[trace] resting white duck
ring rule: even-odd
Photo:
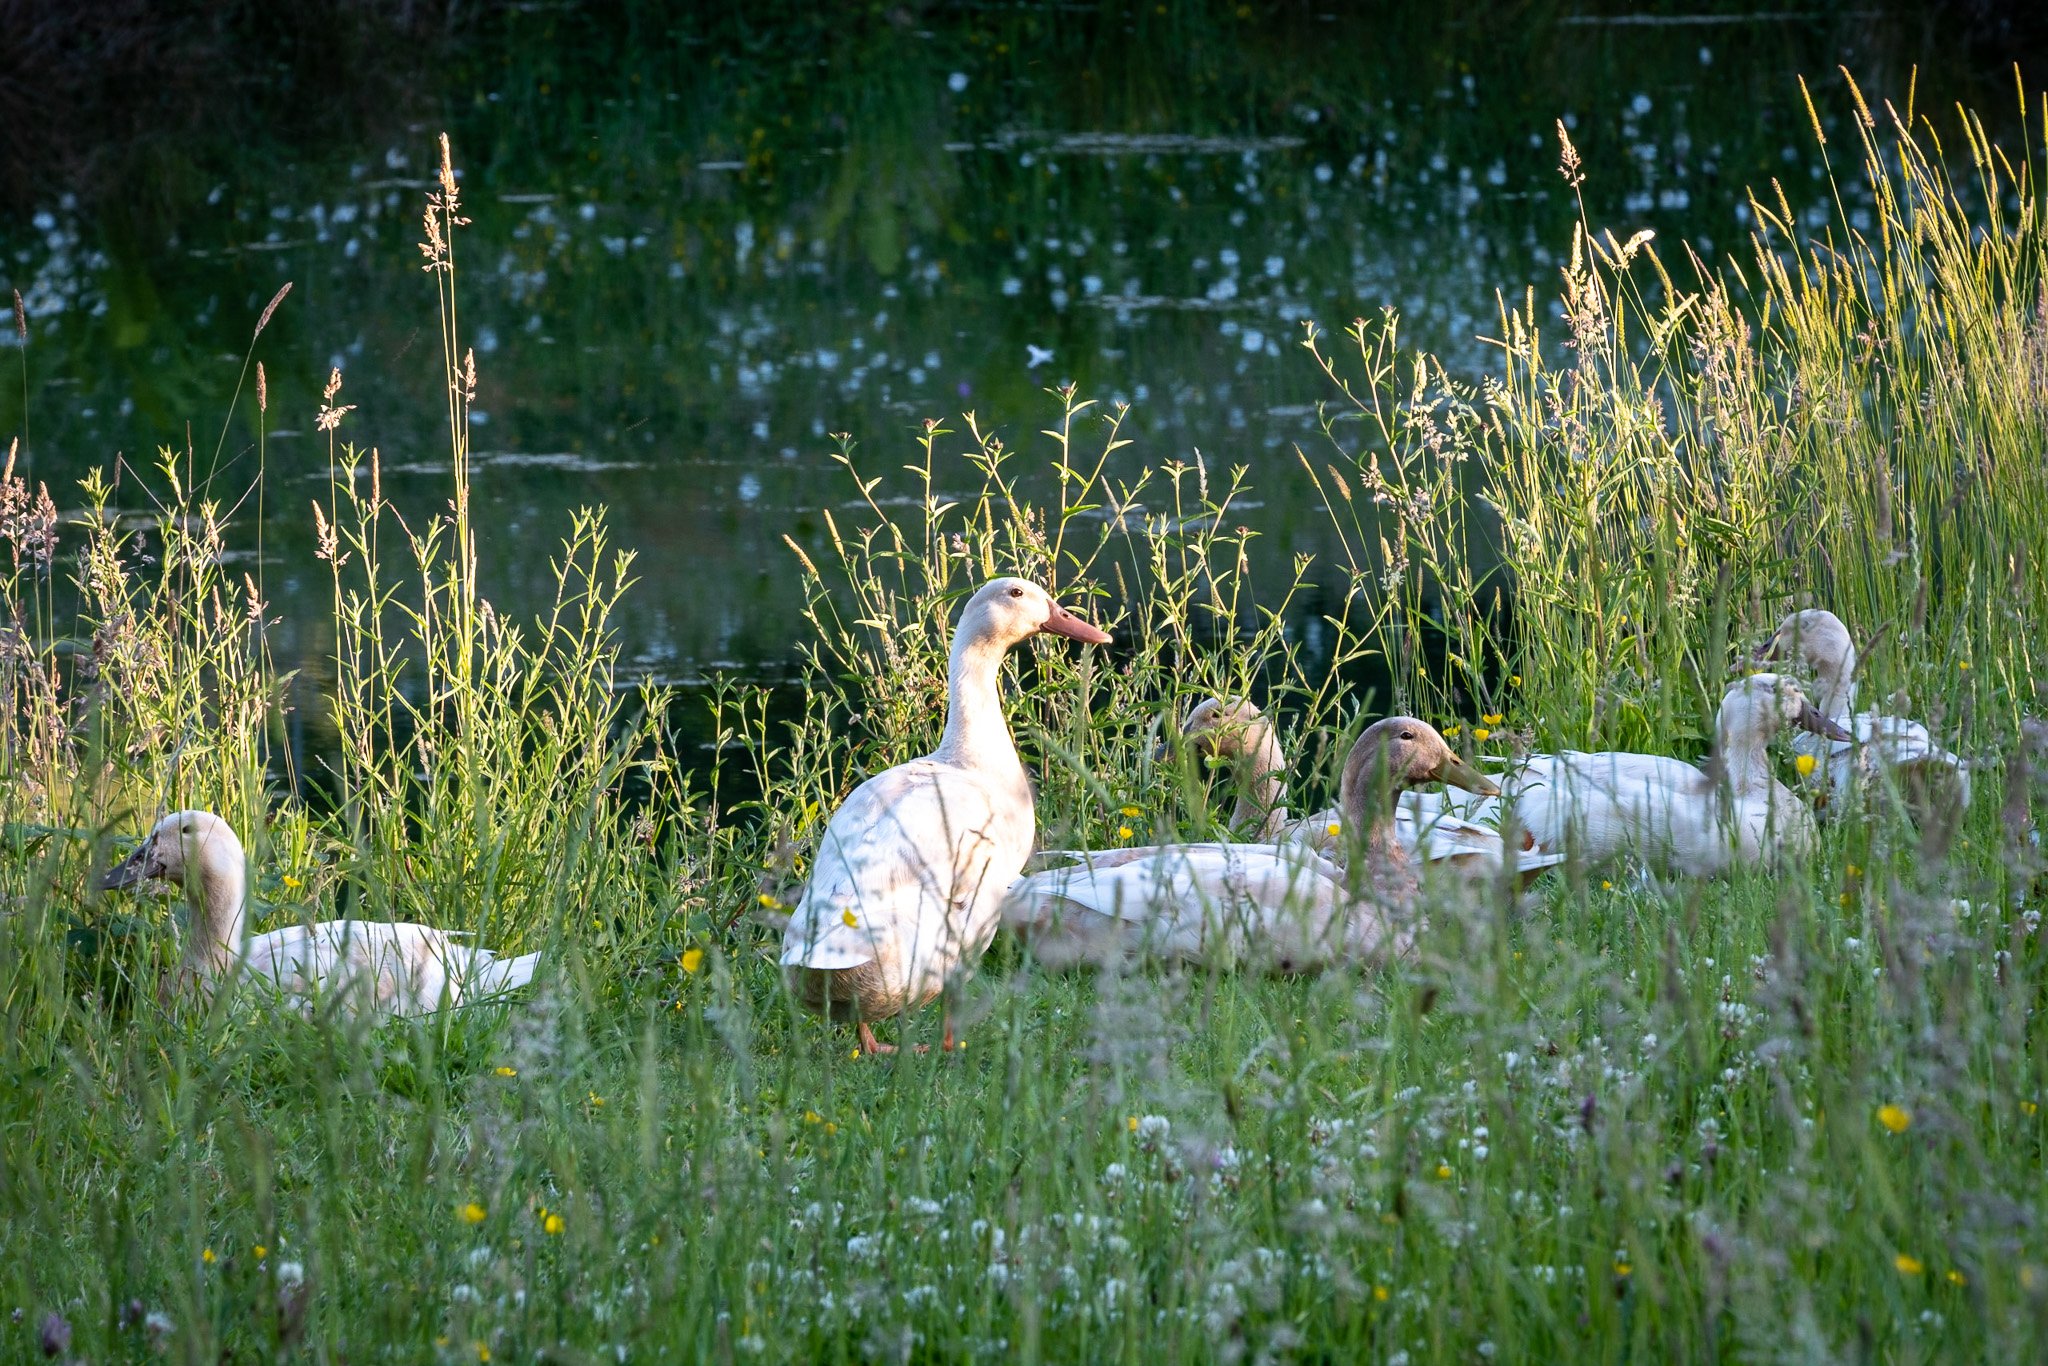
[[[1796,752],[1815,761],[1804,782],[1825,793],[1846,792],[1884,774],[1894,778],[1922,810],[1968,808],[1970,793],[1969,765],[1935,741],[1923,723],[1870,710],[1855,711],[1857,654],[1848,629],[1838,616],[1824,609],[1809,609],[1788,614],[1770,641],[1757,651],[1758,660],[1801,662],[1813,679],[1812,700],[1819,711],[1850,733],[1846,739],[1801,734],[1793,739]]]
[[[1196,705],[1182,729],[1184,737],[1199,752],[1226,761],[1239,792],[1231,823],[1235,828],[1253,831],[1260,842],[1299,844],[1341,864],[1346,853],[1341,812],[1337,806],[1291,823],[1284,805],[1286,758],[1270,720],[1249,700],[1211,698]],[[1497,878],[1505,862],[1506,848],[1499,830],[1463,817],[1448,793],[1402,790],[1393,817],[1392,836],[1413,856],[1481,883]],[[1524,833],[1516,865],[1525,878],[1563,861],[1563,851],[1543,851]],[[1150,847],[1085,856],[1096,868],[1151,852]]]
[[[1847,733],[1820,713],[1790,678],[1761,673],[1735,683],[1726,691],[1717,715],[1716,744],[1704,767],[1670,757],[1620,752],[1569,752],[1529,756],[1501,776],[1515,815],[1542,848],[1561,850],[1595,864],[1633,851],[1651,862],[1691,876],[1719,876],[1739,861],[1752,862],[1810,848],[1815,824],[1807,806],[1774,775],[1767,749],[1770,739],[1789,726],[1840,739]],[[1496,815],[1488,801],[1469,814],[1482,821]]]
[[[1419,782],[1446,781],[1485,794],[1499,790],[1457,756],[1434,729],[1414,718],[1396,717],[1369,726],[1347,759],[1342,788],[1348,830],[1363,831],[1363,855],[1348,869],[1301,845],[1211,843],[1116,852],[1080,865],[1049,869],[1019,880],[1010,890],[1003,916],[1048,967],[1101,964],[1130,954],[1219,967],[1244,965],[1279,972],[1309,971],[1340,961],[1373,962],[1405,953],[1414,932],[1412,910],[1419,884],[1407,850],[1395,834],[1395,794]]]
[[[419,1015],[502,993],[529,983],[541,959],[538,953],[509,957],[457,942],[461,934],[408,922],[368,922],[345,919],[294,925],[247,938],[245,848],[227,820],[205,810],[186,810],[165,816],[131,855],[100,878],[102,889],[126,888],[154,879],[182,885],[192,914],[185,959],[163,988],[164,997],[192,988],[209,997],[240,975],[303,1011],[333,999],[345,1015],[377,1017]]]
[[[923,1006],[963,975],[984,952],[998,927],[1003,890],[1020,874],[1035,837],[1034,796],[1001,707],[999,688],[1002,661],[1009,649],[1041,631],[1100,645],[1111,638],[1060,606],[1044,589],[1022,578],[998,578],[984,585],[968,602],[952,638],[947,723],[937,750],[868,778],[837,809],[822,836],[809,882],[785,929],[782,963],[788,988],[803,1006],[833,1018],[856,1020],[862,1049],[869,1054],[895,1051],[875,1037],[871,1023]],[[950,1011],[944,1027],[944,1047],[954,1045]]]

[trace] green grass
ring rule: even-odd
[[[551,617],[508,624],[477,592],[450,204],[436,265],[456,483],[446,506],[393,507],[341,415],[319,540],[335,600],[322,721],[336,737],[332,774],[279,772],[285,684],[191,472],[167,455],[147,544],[112,515],[62,527],[66,556],[0,560],[18,628],[0,658],[8,854],[0,877],[0,1297],[7,1356],[30,1357],[51,1313],[86,1360],[1151,1360],[2033,1359],[2048,1333],[2037,827],[2043,746],[2027,747],[2048,549],[2043,233],[2029,169],[1973,143],[1980,211],[1950,192],[1931,138],[1871,128],[1865,151],[1882,221],[1791,242],[1759,201],[1756,251],[1677,284],[1657,257],[1584,228],[1566,284],[1571,348],[1540,345],[1535,303],[1502,306],[1503,371],[1476,391],[1399,347],[1391,318],[1310,345],[1333,382],[1324,449],[1300,453],[1348,541],[1346,563],[1293,565],[1298,583],[1350,588],[1316,665],[1245,581],[1267,548],[1234,528],[1245,472],[1117,456],[1116,417],[1067,392],[1031,456],[1003,447],[982,418],[931,430],[908,472],[844,449],[870,511],[832,527],[833,560],[809,561],[809,688],[801,721],[772,731],[757,689],[718,694],[719,760],[693,779],[667,745],[662,697],[621,692],[607,615],[631,578],[594,512],[570,520]],[[1229,802],[1152,749],[1164,715],[1207,692],[1256,692],[1284,717],[1299,806],[1323,794],[1349,729],[1392,704],[1509,744],[1616,744],[1695,754],[1727,672],[1794,600],[1823,599],[1869,638],[1868,697],[1901,688],[1969,754],[2002,756],[1940,859],[1886,805],[1833,825],[1810,864],[1679,887],[1605,870],[1549,878],[1529,912],[1439,910],[1411,963],[1302,981],[1143,973],[1057,979],[999,944],[970,989],[965,1053],[854,1060],[849,1035],[791,1012],[752,907],[794,898],[818,824],[856,779],[936,739],[949,609],[994,571],[1028,572],[1119,632],[1117,651],[1024,650],[1011,715],[1038,778],[1046,843],[1208,831]],[[518,1002],[368,1030],[234,1008],[159,1008],[150,987],[175,950],[169,910],[86,891],[109,843],[171,805],[214,806],[250,838],[260,922],[337,912],[421,917],[550,954],[553,970]],[[286,780],[315,776],[339,796],[316,810]],[[56,627],[64,570],[76,576],[76,625]],[[1392,697],[1366,697],[1340,680],[1377,671]],[[930,1011],[902,1023],[905,1039],[936,1037]]]

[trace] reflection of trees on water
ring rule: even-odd
[[[1829,120],[1846,120],[1835,62],[1869,74],[1865,89],[1898,96],[1917,61],[1921,107],[2006,108],[2009,49],[1977,68],[1951,30],[1924,16],[1676,25],[1566,23],[1579,7],[1535,2],[1442,7],[1145,5],[746,6],[677,18],[632,5],[384,6],[363,0],[328,58],[345,73],[371,61],[377,24],[407,24],[406,56],[339,110],[335,130],[254,118],[267,94],[233,85],[209,134],[133,153],[154,160],[147,196],[105,198],[89,176],[0,229],[0,258],[34,310],[30,455],[43,478],[170,444],[211,462],[253,317],[284,278],[299,285],[262,340],[270,387],[266,590],[289,625],[325,603],[304,510],[328,469],[309,419],[330,364],[347,371],[348,436],[384,451],[392,494],[410,514],[439,507],[441,378],[414,241],[431,131],[451,126],[475,223],[458,245],[463,316],[483,369],[477,498],[492,594],[511,608],[539,600],[565,505],[603,500],[645,580],[622,617],[630,657],[651,671],[692,676],[717,665],[769,672],[788,659],[796,580],[782,535],[815,545],[851,487],[827,458],[832,430],[854,433],[870,472],[891,473],[918,419],[972,409],[1027,443],[1057,379],[1134,405],[1132,462],[1205,454],[1216,468],[1250,465],[1256,554],[1283,577],[1292,552],[1325,552],[1327,527],[1292,449],[1315,451],[1319,379],[1294,349],[1301,317],[1333,326],[1396,304],[1412,340],[1481,373],[1497,288],[1550,290],[1573,210],[1555,168],[1554,119],[1573,118],[1594,222],[1690,239],[1714,257],[1739,247],[1741,186],[1777,176],[1797,208],[1829,209],[1794,75],[1807,73]],[[222,484],[240,488],[256,471],[254,399],[246,393],[223,444]],[[0,382],[0,431],[20,429],[20,391]]]

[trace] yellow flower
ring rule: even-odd
[[[1962,1286],[1967,1285],[1967,1277],[1957,1269],[1951,1268],[1946,1273],[1946,1278],[1951,1285]]]
[[[1612,882],[1604,879],[1601,885],[1603,891],[1611,891],[1613,887]]]
[[[1484,714],[1480,719],[1488,726],[1497,726],[1503,722],[1505,718],[1503,714]]]
[[[483,1222],[487,1216],[487,1210],[479,1203],[472,1201],[458,1207],[458,1215],[464,1222],[473,1225]]]
[[[508,1066],[500,1066],[495,1069],[496,1075],[506,1078],[517,1077],[517,1069],[507,1065]]]
[[[1128,825],[1120,825],[1117,833],[1119,839],[1128,839],[1132,837],[1134,833],[1133,828]]]
[[[304,884],[300,879],[294,876],[288,874],[283,876],[282,881],[283,885],[288,889],[296,891],[302,888]]]
[[[837,1134],[838,1128],[835,1122],[827,1121],[824,1126],[824,1131],[828,1136]]]
[[[1127,805],[1120,808],[1120,814],[1129,818],[1137,818],[1143,814],[1141,808]]]
[[[1373,1289],[1373,1296],[1376,1302],[1385,1303],[1389,1298],[1389,1291],[1387,1287],[1383,1285],[1376,1285]]]
[[[588,1092],[588,1102],[591,1107],[596,1108],[602,1108],[606,1103],[604,1099],[593,1092]]]
[[[1969,661],[1963,660],[1958,663],[1958,669],[1961,671],[1968,671],[1971,666]]]
[[[685,950],[681,956],[680,964],[684,972],[689,975],[693,975],[699,971],[704,957],[704,951],[700,948],[693,947]]]
[[[2022,1100],[2020,1103],[2021,1112],[2028,1117],[2034,1116],[2038,1111],[2038,1107],[2037,1103],[2030,1100]]]
[[[542,1226],[545,1233],[550,1236],[555,1236],[562,1233],[565,1225],[561,1215],[542,1209]]]
[[[1326,833],[1333,838],[1341,835],[1342,830],[1341,823],[1332,821],[1326,827]]]
[[[1436,1175],[1438,1179],[1445,1180],[1449,1179],[1452,1175],[1452,1169],[1446,1164],[1440,1163],[1436,1169]]]
[[[1862,871],[1859,865],[1851,864],[1846,865],[1846,872],[1848,876],[1857,877],[1861,875]]]
[[[491,1359],[491,1354],[487,1345],[480,1341],[474,1344],[479,1363],[488,1363]],[[545,93],[545,86],[542,91]]]
[[[762,907],[770,909],[779,909],[781,904],[775,896],[764,892],[757,897],[758,902]]]
[[[1510,686],[1518,688],[1522,685],[1523,681],[1521,676],[1517,674],[1509,677],[1508,681]]]
[[[814,1110],[808,1109],[804,1112],[803,1119],[806,1124],[815,1125],[823,1123],[823,1117]]]
[[[1886,1104],[1877,1111],[1877,1118],[1881,1125],[1894,1134],[1902,1133],[1911,1125],[1912,1117],[1909,1111],[1895,1104]]]
[[[1625,1261],[1619,1261],[1614,1264],[1614,1274],[1618,1277],[1625,1278],[1632,1275],[1632,1264]]]
[[[1442,733],[1447,737],[1455,737],[1461,732],[1461,726],[1455,723],[1446,727]]]
[[[1905,1253],[1901,1252],[1895,1256],[1894,1265],[1900,1274],[1916,1276],[1924,1272],[1924,1265],[1917,1259]]]
[[[1135,1115],[1127,1117],[1127,1130],[1134,1133],[1138,1127],[1138,1119]]]
[[[841,919],[844,924],[849,927],[857,927],[858,921],[850,907],[842,910],[841,915]]]
[[[1491,732],[1485,725],[1473,728],[1472,735],[1476,742],[1484,742],[1490,739]]]
[[[1803,753],[1796,756],[1794,766],[1799,775],[1803,778],[1811,777],[1818,765],[1816,756],[1810,754]]]
[[[203,1262],[209,1265],[216,1263],[216,1255],[210,1247],[203,1250],[202,1255]]]

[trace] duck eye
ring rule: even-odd
[[[1018,587],[1014,587],[1009,590],[1009,595],[1014,598],[1021,598],[1023,595],[1023,590]]]
[[[1416,734],[1411,730],[1405,730],[1399,734],[1401,739],[1408,740],[1413,740]]]

